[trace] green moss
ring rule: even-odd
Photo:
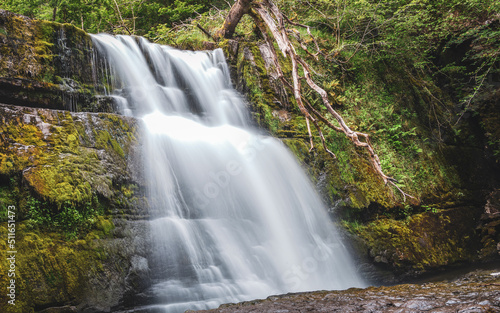
[[[53,166],[48,165],[30,170],[24,176],[37,193],[43,196],[43,197],[60,205],[65,202],[78,203],[82,203],[90,201],[92,197],[92,189],[90,183],[84,179],[85,172],[78,169],[86,170],[81,164],[79,159],[74,157],[67,157],[60,161],[59,165]]]
[[[22,17],[6,14],[3,21],[5,34],[9,39],[3,48],[2,53],[4,57],[4,62],[10,62],[2,64],[1,70],[4,71],[1,76],[8,77],[23,77],[36,78],[44,82],[51,82],[54,71],[53,65],[50,64],[54,56],[53,49],[54,45],[53,28],[47,29],[51,23],[38,21],[34,22],[29,22]]]
[[[285,139],[283,141],[292,152],[299,160],[301,163],[305,164],[307,160],[309,157],[309,150],[305,143],[301,140]]]
[[[134,195],[135,191],[139,188],[136,185],[132,184],[133,185],[123,186],[122,186],[121,190],[123,195],[127,198],[131,198]]]
[[[17,312],[22,313],[34,311],[34,307],[42,307],[49,304],[60,303],[80,303],[87,287],[87,274],[98,275],[103,269],[102,261],[106,261],[99,254],[99,248],[82,245],[80,241],[69,241],[54,233],[38,233],[29,231],[24,223],[17,223],[17,233],[20,237],[16,241],[16,249],[23,252],[16,255],[16,305],[9,308],[9,312]],[[0,262],[0,283],[8,287],[7,262]],[[7,303],[6,293],[1,293],[0,298],[1,303]],[[1,251],[8,251],[4,240],[0,245]],[[0,225],[0,232],[7,233],[6,226]]]
[[[118,143],[111,136],[108,131],[102,130],[97,132],[96,133],[96,147],[102,149],[112,150],[116,152],[119,156],[124,157],[124,153],[122,149]]]
[[[387,263],[399,270],[406,270],[410,269],[420,272],[459,262],[468,262],[477,259],[476,251],[479,246],[478,239],[474,231],[475,220],[481,212],[470,208],[458,208],[460,209],[447,210],[436,213],[429,212],[414,215],[404,220],[380,219],[363,226],[358,225],[351,229],[359,234],[366,242],[370,249],[370,253],[376,262]]]
[[[13,113],[6,114],[6,123],[0,126],[4,140],[0,142],[0,174],[12,176],[21,174],[36,198],[61,208],[69,203],[77,207],[85,205],[92,202],[98,190],[100,196],[108,198],[122,193],[121,185],[114,186],[109,173],[109,166],[103,164],[95,149],[104,149],[114,166],[125,168],[126,152],[135,141],[135,128],[130,121],[124,122],[119,116],[107,114],[101,114],[93,116],[87,115],[85,124],[79,117],[76,121],[69,112],[45,111],[41,110],[35,113],[33,109],[24,109]],[[126,198],[134,198],[135,189],[127,186],[126,193]],[[96,134],[95,138],[89,135],[92,131]],[[36,121],[45,121],[41,125]],[[126,175],[120,172],[114,175]],[[44,134],[40,128],[43,124]]]
[[[250,100],[254,107],[254,116],[257,122],[260,126],[268,129],[273,133],[277,132],[279,125],[278,119],[272,115],[272,111],[277,108],[275,101],[275,95],[270,83],[270,79],[259,49],[256,44],[244,43],[240,43],[239,50],[244,52],[239,54],[236,63],[237,72],[241,74],[244,82],[244,88],[249,91]]]
[[[0,174],[9,175],[30,165],[35,165],[39,162],[37,156],[40,152],[40,147],[46,146],[46,143],[42,140],[43,136],[42,132],[35,126],[28,124],[21,124],[20,119],[16,119],[10,124],[4,124],[0,126],[0,131],[5,139],[0,142]]]
[[[104,217],[100,216],[98,218],[98,222],[96,223],[97,229],[101,230],[105,235],[109,235],[111,232],[115,227],[114,223],[109,219],[105,219]]]
[[[43,135],[41,132],[36,126],[28,124],[23,124],[18,127],[13,125],[3,125],[2,129],[2,133],[6,134],[20,144],[28,146],[29,145],[42,146],[46,144],[42,141]],[[19,121],[16,122],[19,123]]]
[[[78,99],[77,104],[79,110],[91,111],[96,109],[98,101],[94,96],[94,79],[91,66],[92,58],[91,40],[89,35],[73,26],[45,21],[33,20],[5,12],[0,18],[0,25],[2,25],[6,35],[0,48],[0,75],[4,82],[11,85],[4,88],[6,99],[15,104],[63,109],[77,109],[68,107],[72,99]],[[72,81],[72,88],[69,92],[66,83],[70,77]],[[21,81],[22,86],[18,86]]]

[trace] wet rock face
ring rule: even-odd
[[[474,272],[452,282],[430,283],[419,285],[414,284],[385,287],[372,287],[364,289],[351,289],[343,291],[325,291],[277,296],[273,296],[263,300],[250,301],[237,304],[223,305],[217,309],[196,312],[217,312],[221,313],[230,312],[321,312],[444,312],[500,312],[500,273],[484,272]]]
[[[92,64],[94,57],[92,43],[89,35],[83,31],[71,25],[35,20],[0,9],[0,103],[76,111],[107,112],[114,112],[113,104],[96,96],[94,85],[98,79],[98,74],[94,72]]]

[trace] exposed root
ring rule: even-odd
[[[403,198],[403,202],[406,202],[406,197],[408,197],[416,200],[416,198],[406,193],[399,187],[398,187],[394,181],[390,181],[388,182],[392,185],[402,194]]]
[[[306,117],[306,123],[309,137],[310,143],[310,148],[309,152],[311,152],[314,148],[313,137],[311,132],[309,119],[310,118]]]
[[[331,129],[343,133],[356,146],[364,149],[368,152],[369,160],[376,172],[381,178],[385,185],[390,184],[396,188],[402,195],[405,202],[407,197],[415,199],[414,197],[406,193],[396,185],[396,180],[383,172],[379,158],[370,142],[368,134],[352,130],[346,123],[343,118],[332,106],[329,101],[327,92],[315,83],[311,75],[311,68],[296,51],[290,40],[291,34],[306,53],[317,60],[319,55],[325,56],[311,32],[309,26],[294,22],[287,18],[271,0],[250,1],[246,0],[238,0],[231,10],[242,3],[247,3],[246,12],[250,14],[270,48],[277,74],[282,83],[291,89],[299,109],[305,118],[310,142],[310,152],[314,147],[310,123],[314,125],[317,130],[325,151],[335,158],[335,154],[327,148],[326,141],[318,120]],[[335,120],[339,126],[334,125],[329,119],[309,104],[302,95],[301,79],[306,81],[307,85],[321,97],[323,104],[327,111]],[[274,48],[275,42],[283,55],[290,58],[292,67],[292,84],[285,79],[278,58],[278,53]],[[286,24],[305,28],[314,43],[316,49],[316,53],[310,52],[297,30],[287,29]],[[303,72],[304,77],[299,77],[299,69]],[[228,34],[220,29],[219,34]],[[227,19],[225,25],[229,23]]]

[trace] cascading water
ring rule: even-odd
[[[149,183],[149,196],[154,252],[149,261],[150,268],[154,269],[155,283],[150,291],[158,297],[153,306],[166,312],[182,312],[188,309],[212,308],[224,303],[255,299],[283,293],[327,289],[341,289],[363,285],[319,197],[301,168],[279,140],[260,135],[248,126],[248,114],[242,99],[231,86],[228,69],[220,49],[210,52],[184,52],[148,42],[144,39],[124,36],[93,35],[94,43],[110,65],[111,71],[121,86],[114,86],[114,95],[120,100],[124,114],[130,114],[142,119],[147,130],[145,158],[146,177]]]

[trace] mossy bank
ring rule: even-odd
[[[0,201],[3,207],[14,206],[16,265],[15,271],[16,305],[7,307],[7,293],[0,295],[0,306],[10,312],[30,312],[52,307],[77,305],[78,309],[107,310],[119,304],[132,289],[134,294],[148,276],[144,272],[137,276],[133,260],[147,256],[148,246],[146,220],[147,216],[146,203],[143,196],[144,182],[141,176],[140,133],[136,120],[111,114],[78,113],[4,105],[0,105],[0,115],[2,122],[0,128]],[[8,273],[7,251],[11,251],[6,240],[1,240],[0,245],[3,260],[0,264],[0,284],[7,286],[10,280]],[[7,235],[7,210],[2,210],[1,232]]]
[[[498,188],[499,164],[488,143],[492,119],[498,118],[498,112],[489,105],[482,106],[484,113],[479,116],[467,116],[451,129],[439,124],[454,107],[451,96],[429,77],[416,78],[406,74],[405,69],[396,64],[381,64],[365,59],[361,54],[353,59],[356,70],[336,81],[334,64],[310,60],[316,67],[317,77],[334,97],[336,106],[351,127],[369,134],[386,173],[398,180],[398,187],[415,198],[404,197],[397,189],[384,185],[368,161],[368,155],[361,149],[356,148],[343,134],[325,129],[328,148],[336,154],[336,159],[331,158],[321,146],[318,134],[313,131],[316,148],[311,151],[308,142],[306,121],[294,103],[293,96],[288,89],[282,87],[272,63],[268,60],[269,48],[266,43],[226,41],[221,43],[232,67],[233,81],[236,87],[248,96],[256,124],[284,142],[302,163],[330,208],[331,212],[362,245],[358,250],[373,262],[398,273],[402,278],[461,264],[498,258],[497,241],[486,240],[479,229],[489,192]],[[319,111],[323,110],[317,97],[309,92],[305,97]],[[493,101],[491,92],[486,91],[485,103]],[[287,76],[287,59],[279,59]],[[429,94],[430,85],[434,90]]]

